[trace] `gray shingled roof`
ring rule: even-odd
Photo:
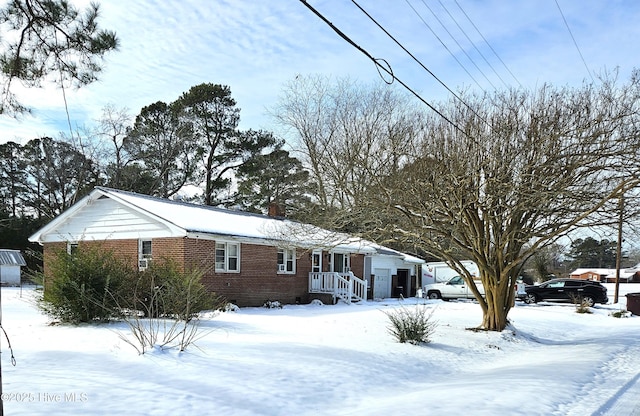
[[[26,266],[26,262],[25,262],[24,258],[19,250],[0,249],[0,265],[11,265]]]

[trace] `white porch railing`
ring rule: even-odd
[[[311,272],[309,275],[309,293],[321,293],[332,294],[335,302],[337,297],[349,304],[354,300],[366,300],[367,294],[367,281],[357,277],[351,272],[346,273],[330,272]]]

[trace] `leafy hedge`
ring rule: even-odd
[[[155,318],[161,317],[189,321],[202,310],[219,310],[225,305],[223,300],[207,290],[201,282],[202,271],[181,272],[174,262],[162,260],[152,262],[150,269],[140,272],[129,263],[118,257],[111,251],[105,250],[98,244],[80,244],[72,255],[63,250],[56,251],[48,260],[49,273],[46,282],[44,275],[40,274],[40,279],[45,287],[43,295],[39,302],[40,309],[51,317],[65,323],[101,322],[133,315]]]

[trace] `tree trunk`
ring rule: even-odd
[[[508,323],[507,317],[509,309],[510,309],[505,302],[504,296],[501,296],[493,291],[487,290],[486,297],[486,309],[483,307],[483,317],[482,328],[488,331],[497,331],[499,332],[505,329]]]

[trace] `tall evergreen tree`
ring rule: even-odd
[[[151,183],[146,184],[147,189],[136,189],[140,192],[167,198],[175,194],[186,184],[193,179],[195,165],[193,160],[195,149],[191,132],[188,125],[179,123],[178,108],[174,105],[159,101],[148,106],[144,107],[136,118],[134,125],[124,142],[124,147],[137,163],[141,172],[145,172],[147,177],[156,179]],[[145,186],[145,181],[137,185]]]
[[[605,239],[599,241],[591,237],[583,239],[578,239],[572,242],[568,256],[572,261],[571,263],[574,268],[586,268],[590,267],[599,268],[614,268],[616,263],[616,242]]]
[[[238,125],[240,118],[240,109],[236,107],[236,102],[231,96],[230,87],[218,84],[205,83],[194,86],[174,103],[181,109],[181,123],[190,125],[195,139],[197,141],[204,187],[204,204],[209,205],[218,205],[224,201],[219,194],[230,186],[234,172],[253,157],[261,154],[264,149],[275,144],[276,140],[270,133],[250,130],[245,132],[238,131]]]
[[[38,218],[52,218],[58,215],[87,193],[97,184],[99,175],[96,165],[70,144],[47,137],[32,140],[24,146],[24,156],[28,163],[25,171],[27,175],[26,181],[27,193],[25,200],[25,206],[32,209],[36,213]]]
[[[99,29],[98,24],[99,6],[93,2],[82,13],[66,0],[9,0],[0,10],[0,25],[2,25],[3,42],[0,48],[0,70],[4,78],[1,92],[0,113],[14,114],[27,111],[11,91],[13,81],[17,80],[30,87],[38,87],[45,81],[53,82],[63,86],[79,87],[95,81],[101,69],[101,64],[106,53],[117,48],[118,41],[114,32]]]
[[[238,188],[233,200],[234,205],[242,207],[245,211],[260,213],[266,213],[270,203],[276,203],[284,209],[287,216],[295,218],[300,211],[310,204],[310,200],[307,190],[308,186],[309,172],[305,170],[299,160],[290,156],[288,151],[279,148],[268,154],[256,156],[239,168],[237,176]]]
[[[14,217],[18,215],[21,210],[22,204],[25,198],[26,190],[25,184],[26,182],[26,173],[25,171],[27,164],[23,156],[22,146],[14,142],[0,143],[0,197],[2,205],[2,210]]]

